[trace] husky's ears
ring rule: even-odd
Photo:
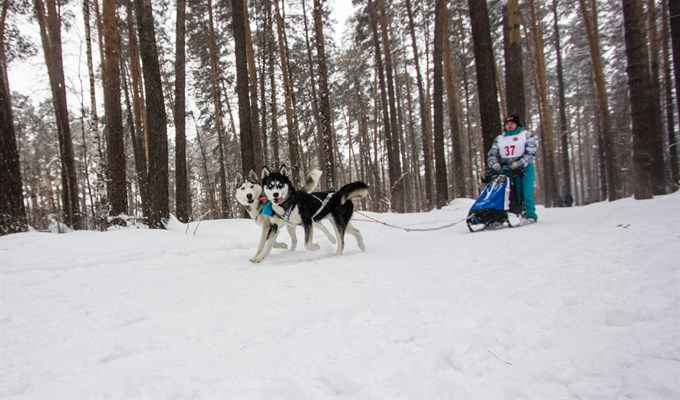
[[[257,175],[253,169],[250,169],[249,173],[249,177],[255,181],[258,181],[259,179]]]
[[[240,172],[237,172],[235,181],[237,185],[240,184],[243,179],[243,178]]]
[[[270,171],[265,165],[262,170],[261,177],[263,179],[265,179],[270,173]]]
[[[288,169],[286,165],[284,164],[282,164],[279,170],[279,173],[286,177],[288,176]]]

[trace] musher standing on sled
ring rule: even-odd
[[[492,146],[487,155],[487,165],[498,173],[502,167],[508,167],[513,170],[520,169],[524,171],[524,177],[512,179],[521,179],[526,215],[527,219],[534,223],[538,218],[535,207],[535,203],[533,194],[536,174],[534,164],[537,148],[537,143],[532,132],[524,129],[517,114],[513,114],[506,117],[504,121],[504,132],[500,135],[496,137]]]

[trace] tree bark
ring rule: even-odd
[[[486,0],[468,0],[471,21],[478,91],[483,143],[485,151],[491,148],[494,140],[501,130],[501,119],[499,111],[495,66],[490,30]]]
[[[270,137],[271,141],[271,148],[272,156],[270,160],[272,163],[279,159],[280,155],[279,143],[278,108],[275,72],[276,57],[275,52],[276,45],[274,36],[273,21],[271,14],[271,2],[268,2],[267,9],[270,18],[271,27],[268,38],[269,42],[268,73],[270,82],[270,100],[271,116],[272,120]],[[274,165],[269,163],[266,165]]]
[[[187,223],[189,219],[189,190],[187,173],[186,152],[186,82],[186,75],[185,62],[186,58],[185,45],[186,36],[185,31],[186,0],[177,0],[176,21],[176,44],[175,77],[175,155],[176,215],[180,222]]]
[[[336,190],[335,163],[335,159],[333,151],[333,138],[334,134],[332,124],[332,119],[328,78],[328,68],[326,58],[324,33],[323,32],[323,12],[321,0],[314,0],[314,16],[317,49],[317,58],[319,73],[320,123],[323,151],[325,164],[323,166],[327,190],[332,191]]]
[[[391,137],[387,142],[389,150],[389,154],[393,154],[393,158],[390,163],[394,162],[394,176],[395,180],[391,180],[391,184],[393,188],[393,207],[396,212],[405,212],[405,190],[401,159],[401,154],[399,136],[399,125],[397,121],[397,113],[393,71],[392,52],[388,35],[389,27],[386,20],[385,4],[385,0],[378,0],[379,18],[381,29],[381,38],[383,46],[384,64],[389,105],[389,118]]]
[[[70,127],[63,65],[61,35],[61,21],[57,11],[56,0],[47,0],[47,14],[42,0],[34,0],[36,18],[39,23],[42,43],[49,77],[58,135],[60,160],[62,165],[61,177],[62,189],[62,204],[64,215],[64,222],[69,226],[75,229],[81,229],[81,218],[78,201],[76,172],[71,131]]]
[[[650,125],[648,128],[650,132],[648,139],[653,152],[656,156],[652,158],[654,174],[652,174],[652,190],[655,195],[659,195],[667,193],[666,187],[667,181],[667,165],[665,161],[666,150],[664,147],[664,137],[661,108],[660,69],[660,65],[659,54],[660,50],[658,33],[656,21],[657,17],[655,2],[654,0],[647,0],[648,27],[650,71],[651,71],[649,84],[650,108]]]
[[[9,4],[9,0],[3,0],[0,22],[0,172],[0,188],[0,236],[13,233],[24,232],[28,230],[26,211],[24,203],[19,154],[16,139],[7,70],[7,63],[4,46],[5,40],[4,35]]]
[[[164,229],[164,225],[169,216],[168,163],[167,118],[165,110],[158,53],[155,37],[155,32],[151,0],[135,0],[136,13],[145,92],[146,96],[146,122],[148,162],[147,166],[149,189],[149,208],[148,221],[150,229]]]
[[[96,227],[100,230],[105,230],[108,223],[106,219],[108,215],[109,206],[106,191],[106,166],[102,142],[99,130],[99,118],[97,112],[96,89],[94,68],[93,63],[91,21],[90,11],[91,5],[89,0],[83,0],[83,15],[85,32],[86,52],[90,98],[89,133],[94,149],[92,158],[95,165],[95,180],[92,207],[93,220]]]
[[[278,43],[282,76],[282,81],[284,92],[284,104],[287,124],[289,152],[293,180],[294,184],[300,181],[300,173],[301,155],[299,145],[299,135],[296,117],[295,115],[293,93],[291,78],[288,66],[288,61],[287,50],[284,38],[284,23],[278,0],[274,0],[275,12],[275,17],[277,28]]]
[[[132,104],[134,128],[132,131],[133,150],[141,200],[141,206],[143,211],[143,215],[148,219],[149,213],[149,186],[147,166],[148,164],[148,130],[145,123],[146,115],[142,85],[142,76],[139,53],[139,49],[135,27],[133,8],[131,0],[126,0],[126,16],[128,28],[128,53],[130,68],[130,81],[132,96]]]
[[[662,35],[664,66],[665,96],[667,134],[668,140],[669,155],[670,161],[671,181],[676,185],[680,179],[679,162],[679,154],[680,150],[675,132],[673,102],[672,87],[670,83],[672,81],[671,68],[670,31],[668,19],[670,18],[667,2],[662,1],[662,18],[663,22],[662,29]],[[680,104],[680,100],[676,103]],[[680,18],[679,15],[676,19]]]
[[[608,102],[602,62],[595,24],[589,13],[585,4],[585,0],[579,0],[580,8],[587,34],[590,54],[592,64],[597,96],[599,116],[599,129],[600,141],[604,146],[600,146],[600,153],[604,153],[605,167],[606,171],[600,171],[606,173],[606,189],[609,200],[617,200],[623,196],[620,185],[619,175],[617,170],[615,148],[608,107]]]
[[[232,0],[232,26],[234,38],[236,66],[237,90],[239,110],[239,133],[241,141],[242,163],[243,171],[256,170],[261,166],[255,165],[255,161],[251,120],[251,113],[249,91],[249,85],[246,43],[246,23],[244,12],[244,0]]]
[[[218,175],[219,183],[220,205],[220,218],[225,218],[228,211],[228,198],[225,165],[224,146],[224,134],[222,114],[222,105],[220,91],[219,64],[219,56],[212,7],[212,0],[208,0],[209,34],[210,67],[211,85],[211,91],[213,99],[215,124],[215,129],[218,141],[218,152],[219,170]],[[239,110],[244,109],[247,113],[244,121],[240,113],[238,114],[248,133],[247,137],[241,134],[241,148],[247,147],[249,153],[242,152],[243,159],[242,163],[248,163],[250,169],[255,167],[253,150],[249,126],[250,117],[247,105],[241,106],[239,97]],[[245,90],[248,97],[248,85],[246,76]],[[237,90],[242,89],[237,83]],[[244,59],[239,61],[246,62],[244,54]],[[245,51],[245,44],[242,49]]]
[[[453,174],[452,178],[454,198],[461,198],[465,197],[467,191],[465,178],[467,174],[464,167],[463,154],[463,131],[460,119],[461,114],[459,104],[459,99],[455,85],[456,79],[456,70],[452,62],[449,23],[449,13],[445,2],[442,11],[442,42],[444,77],[448,105],[449,127],[451,134]]]
[[[506,114],[517,113],[526,120],[528,120],[525,106],[526,102],[525,97],[523,64],[521,34],[521,14],[519,4],[519,0],[508,0],[507,5],[504,9],[504,45],[506,97]]]
[[[672,42],[672,53],[675,87],[677,113],[680,117],[680,2],[676,0],[667,0],[669,12],[670,30]]]
[[[118,20],[116,14],[116,0],[103,0],[103,7],[104,49],[103,72],[105,76],[104,95],[104,104],[106,116],[107,169],[108,195],[111,208],[109,215],[114,218],[113,223],[123,223],[115,217],[127,213],[127,198],[126,165],[120,89],[120,55],[121,49],[118,30]]]
[[[631,103],[631,111],[633,138],[633,159],[634,193],[635,199],[649,199],[653,197],[653,175],[658,172],[653,170],[653,158],[661,156],[655,153],[650,141],[652,120],[650,89],[649,64],[646,48],[642,17],[644,14],[640,0],[622,0],[623,7],[629,93],[634,93],[635,98]]]
[[[536,54],[536,69],[540,101],[539,108],[541,115],[542,128],[541,130],[546,156],[544,162],[546,169],[543,174],[545,185],[545,206],[553,206],[557,199],[557,190],[554,157],[553,128],[551,108],[548,102],[546,73],[543,37],[543,32],[540,11],[536,6],[536,0],[530,0],[529,2],[534,30],[533,34]]]
[[[320,121],[319,101],[316,86],[316,74],[313,61],[312,60],[312,50],[309,37],[309,30],[306,8],[306,0],[302,0],[303,20],[304,24],[306,52],[309,69],[312,108],[313,117],[314,117],[316,139],[317,145],[317,154],[319,166],[326,166],[326,156],[323,145],[324,141],[323,137],[321,119]],[[328,187],[326,180],[326,176],[325,174],[321,176],[320,187]]]
[[[415,33],[415,26],[411,4],[411,0],[405,0],[406,4],[409,21],[409,31],[411,38],[414,64],[416,72],[416,79],[418,90],[419,101],[420,123],[423,147],[424,168],[425,182],[425,190],[426,194],[425,198],[427,209],[433,208],[435,199],[434,192],[434,159],[432,146],[433,142],[432,133],[429,128],[429,119],[427,109],[425,92],[423,86],[423,80],[420,68],[420,60]]]
[[[572,196],[572,186],[571,169],[569,153],[569,135],[566,111],[565,89],[563,67],[561,50],[560,31],[558,21],[558,13],[557,8],[558,4],[558,0],[553,0],[554,30],[557,66],[558,89],[559,101],[560,131],[561,155],[563,184],[561,194],[565,200],[568,196]]]
[[[397,183],[400,179],[397,167],[399,163],[399,154],[392,151],[393,147],[393,137],[392,126],[388,109],[389,105],[388,99],[387,88],[385,81],[385,68],[383,64],[380,38],[378,34],[378,27],[379,21],[373,0],[368,0],[368,6],[373,43],[375,51],[376,67],[378,78],[378,82],[380,89],[380,102],[382,114],[382,118],[388,162],[388,172],[390,188],[390,208],[395,211],[400,212],[397,206],[403,206],[403,201],[398,200],[404,193],[397,190]]]
[[[258,167],[264,165],[263,154],[262,135],[259,122],[259,112],[257,86],[258,85],[257,74],[257,69],[252,42],[247,1],[243,0],[243,6],[244,26],[246,41],[247,69],[248,73],[248,87],[250,99],[250,120],[253,155],[253,159],[252,164]]]
[[[443,41],[443,36],[444,0],[435,0],[435,13],[433,57],[433,126],[435,165],[436,173],[435,177],[436,181],[436,200],[435,204],[437,208],[444,207],[448,202],[448,194],[447,173],[444,155],[443,124],[443,70],[442,61],[443,53],[442,49]]]

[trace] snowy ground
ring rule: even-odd
[[[318,252],[276,250],[259,266],[247,261],[254,253],[260,229],[248,220],[207,221],[186,227],[174,222],[169,231],[121,230],[103,233],[77,232],[61,235],[31,232],[0,238],[0,399],[186,399],[249,398],[497,399],[501,398],[678,399],[680,395],[680,198],[678,193],[646,201],[623,200],[569,209],[539,209],[540,223],[516,229],[469,234],[464,223],[438,231],[410,232],[370,222],[357,221],[368,250],[362,254],[350,236],[343,256],[335,258],[333,246],[317,231]],[[438,227],[464,218],[472,200],[457,200],[444,210],[406,215],[368,213],[371,217],[402,227],[417,228]]]

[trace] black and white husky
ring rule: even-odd
[[[336,192],[313,192],[297,191],[288,177],[288,169],[284,164],[277,172],[271,172],[265,167],[262,172],[262,185],[266,196],[271,201],[274,214],[271,218],[269,231],[265,239],[265,245],[262,252],[250,261],[259,262],[265,259],[268,255],[276,241],[279,226],[283,224],[290,225],[302,225],[305,233],[305,247],[309,250],[314,251],[320,249],[319,245],[313,242],[313,229],[314,223],[326,218],[331,221],[336,231],[337,245],[336,255],[341,255],[344,248],[344,236],[347,231],[356,238],[359,248],[365,252],[365,247],[361,233],[351,225],[350,220],[353,214],[354,206],[350,200],[354,198],[365,198],[368,193],[368,187],[365,183],[357,181],[344,186]]]
[[[270,227],[270,216],[263,213],[267,200],[263,193],[263,188],[256,173],[251,169],[248,177],[244,177],[238,172],[236,176],[236,199],[246,210],[253,221],[262,226],[262,231],[256,255],[261,253],[265,243],[265,239]],[[304,186],[302,190],[310,192],[315,189],[322,174],[320,170],[315,169],[309,172]],[[295,250],[297,243],[297,239],[294,225],[288,225],[287,229],[291,239],[291,251]],[[326,235],[331,243],[335,244],[336,240],[326,227],[319,223],[318,226]],[[282,242],[276,242],[271,247],[287,249],[287,245]]]

